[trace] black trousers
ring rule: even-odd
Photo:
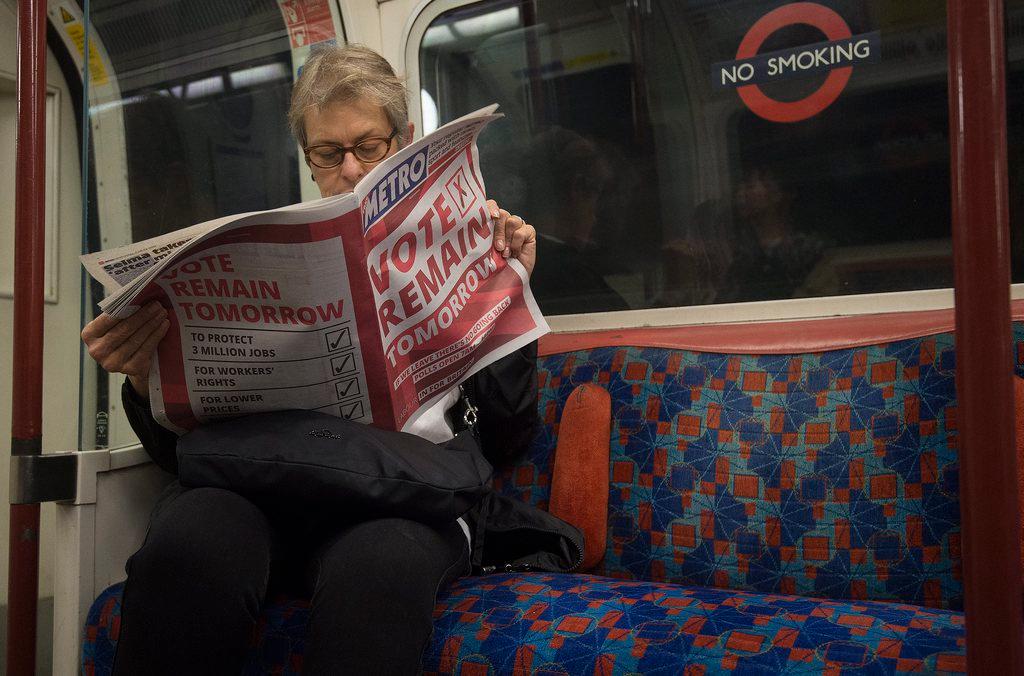
[[[344,515],[309,515],[281,506],[258,505],[234,493],[215,488],[185,489],[175,484],[165,493],[153,515],[143,547],[129,559],[114,674],[208,674],[220,676],[240,673],[265,596],[277,588],[306,594],[312,598],[303,674],[419,674],[421,657],[432,632],[431,614],[437,594],[455,578],[470,572],[467,538],[457,522],[440,529],[404,519],[381,519],[346,523]]]

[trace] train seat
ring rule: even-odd
[[[613,408],[610,444],[607,549],[594,570],[570,574],[506,573],[462,579],[441,595],[435,609],[435,633],[422,665],[426,673],[684,673],[792,673],[896,673],[906,671],[961,673],[966,669],[962,586],[952,311],[757,324],[610,331],[550,336],[542,340],[539,367],[541,428],[527,456],[496,473],[496,490],[546,508],[559,422],[568,394],[581,383],[597,383],[609,392]],[[304,600],[280,597],[267,604],[245,673],[300,673],[308,604]],[[85,674],[108,674],[118,632],[120,585],[113,585],[94,602],[86,625],[81,666]],[[1015,345],[1024,347],[1024,323],[1014,324]]]
[[[461,579],[442,595],[435,610],[435,636],[425,655],[423,669],[426,674],[543,674],[547,675],[680,673],[680,665],[693,665],[685,674],[732,672],[816,674],[864,669],[874,673],[924,672],[955,673],[965,672],[963,615],[959,612],[890,602],[839,601],[783,594],[753,593],[710,587],[618,579],[595,575],[527,573]],[[306,600],[278,596],[264,609],[243,674],[300,674],[309,607]],[[106,589],[90,611],[83,663],[83,674],[110,674],[122,584]]]

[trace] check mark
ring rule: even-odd
[[[345,327],[334,331],[326,332],[325,337],[328,351],[333,351],[346,348],[352,346],[351,336],[349,327]]]
[[[355,364],[352,352],[345,354],[336,356],[331,358],[331,366],[333,375],[343,375],[343,374],[355,371]]]
[[[357,401],[350,404],[342,404],[339,408],[339,413],[342,418],[352,420],[360,418],[364,416],[363,406],[361,401]]]
[[[342,399],[348,396],[359,394],[358,378],[351,378],[336,382],[336,390],[338,399]]]

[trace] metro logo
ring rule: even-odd
[[[426,146],[408,158],[379,180],[364,197],[361,206],[364,233],[391,208],[418,186],[427,176],[427,153],[430,146]]]
[[[815,3],[799,2],[780,7],[768,13],[751,27],[740,44],[734,61],[717,63],[712,66],[712,83],[715,88],[736,88],[741,99],[752,112],[767,120],[777,122],[798,122],[820,113],[835,101],[848,83],[854,64],[879,60],[879,32],[873,32],[854,36],[841,16],[831,9]],[[817,90],[801,100],[788,102],[779,101],[768,96],[760,89],[759,84],[806,76],[827,71],[826,79]],[[757,52],[768,37],[784,27],[803,23],[818,29],[826,36],[827,41],[761,54]]]

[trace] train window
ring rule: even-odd
[[[284,122],[291,86],[291,52],[281,12],[274,0],[245,3],[211,3],[200,6],[180,0],[162,4],[157,12],[150,3],[125,3],[119,0],[93,0],[90,20],[106,51],[119,84],[120,98],[107,105],[119,106],[123,115],[128,186],[131,204],[132,240],[144,239],[217,216],[284,205],[299,200],[297,151]]]
[[[287,128],[286,115],[292,83],[294,46],[306,38],[298,34],[294,17],[286,13],[293,3],[261,0],[202,3],[174,0],[157,3],[92,0],[84,17],[79,6],[62,4],[51,9],[51,19],[72,53],[84,54],[84,36],[90,36],[89,81],[82,98],[89,114],[89,211],[85,214],[88,251],[102,250],[162,234],[222,215],[276,207],[300,201],[299,160],[296,145]],[[83,361],[83,447],[124,444],[133,438],[121,415],[108,415],[119,407],[120,378],[109,377],[86,357]],[[86,301],[87,320],[103,292],[94,284]],[[329,11],[321,23],[332,25]],[[95,414],[96,425],[85,422]]]
[[[673,2],[666,0],[491,0],[443,12],[430,23],[418,48],[424,126],[429,127],[496,100],[508,117],[481,138],[481,162],[491,195],[510,210],[528,217],[542,235],[533,287],[544,312],[557,314],[940,288],[952,285],[950,221],[946,30],[944,2],[877,0],[821,0],[815,3]]]

